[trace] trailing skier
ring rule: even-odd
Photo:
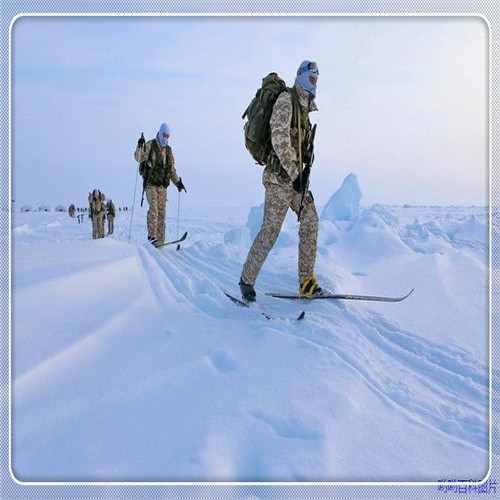
[[[165,241],[166,204],[167,200],[166,191],[171,181],[175,184],[179,192],[186,189],[181,178],[177,176],[174,157],[168,142],[170,135],[169,126],[163,122],[155,138],[146,142],[142,134],[133,157],[140,163],[139,171],[143,179],[143,195],[145,191],[149,206],[147,217],[148,240],[155,246],[161,246]]]
[[[300,296],[311,297],[321,293],[321,289],[316,280],[314,273],[317,246],[318,218],[312,193],[308,190],[310,169],[312,162],[312,142],[314,131],[309,119],[309,112],[317,110],[315,102],[317,80],[319,73],[316,62],[304,61],[298,68],[295,84],[292,88],[287,88],[282,80],[273,72],[264,79],[263,85],[243,116],[249,116],[245,128],[245,144],[257,163],[266,165],[263,174],[263,184],[265,188],[265,198],[263,224],[251,247],[244,265],[239,283],[243,300],[254,301],[256,296],[254,285],[264,262],[278,237],[288,209],[292,208],[299,217],[299,247],[298,268]]]
[[[114,219],[116,215],[116,210],[113,201],[109,199],[106,204],[106,215],[108,222],[108,233],[106,234],[110,235],[113,234],[114,230]]]
[[[92,220],[92,235],[93,239],[104,238],[105,202],[105,195],[95,188],[89,195],[88,198],[90,210],[90,216]]]

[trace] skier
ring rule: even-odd
[[[115,207],[111,199],[109,199],[106,205],[106,214],[108,222],[108,233],[106,234],[110,235],[113,234],[114,228],[114,219],[116,214]]]
[[[303,164],[311,164],[311,158],[306,158],[311,134],[311,124],[309,120],[309,112],[318,110],[315,103],[316,87],[319,72],[316,62],[304,61],[298,68],[294,86],[281,92],[273,106],[270,120],[271,140],[272,148],[267,160],[263,175],[263,184],[265,188],[265,198],[263,224],[250,249],[243,267],[239,285],[243,299],[247,301],[255,301],[256,295],[254,285],[264,262],[277,239],[289,207],[299,215],[299,255],[298,260],[299,292],[301,296],[309,298],[320,294],[322,290],[318,284],[314,272],[317,244],[318,218],[312,193],[307,190],[309,174],[309,168],[303,169]]]
[[[75,218],[75,205],[71,203],[68,209],[68,213],[71,218]]]
[[[90,192],[88,198],[90,210],[90,216],[92,220],[92,235],[93,239],[104,238],[104,230],[105,208],[105,195],[95,188],[91,194]]]
[[[181,178],[177,176],[174,157],[168,142],[170,135],[169,127],[166,123],[162,123],[155,138],[146,142],[142,134],[133,157],[140,163],[140,172],[143,179],[143,190],[146,194],[149,206],[147,217],[148,240],[155,246],[161,246],[165,241],[166,202],[167,202],[166,190],[171,180],[175,184],[179,192],[186,189]]]

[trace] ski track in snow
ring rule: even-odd
[[[156,373],[132,389],[116,383],[108,393],[96,394],[96,401],[106,401],[107,405],[162,389],[168,374],[189,373],[193,366],[203,367],[218,378],[235,381],[245,370],[241,353],[234,354],[231,338],[250,333],[257,339],[271,334],[299,350],[307,346],[335,364],[342,364],[382,402],[407,420],[436,432],[452,442],[483,452],[488,449],[488,372],[468,351],[458,346],[429,340],[419,332],[404,328],[368,304],[337,301],[293,302],[265,297],[263,291],[296,290],[295,264],[297,255],[281,249],[280,259],[273,250],[258,280],[258,304],[248,309],[237,306],[224,295],[223,288],[238,296],[238,282],[244,257],[241,251],[221,242],[221,233],[229,226],[195,221],[188,228],[190,235],[180,251],[172,247],[156,249],[146,243],[119,244],[119,258],[108,262],[105,255],[93,261],[68,262],[66,270],[21,274],[14,299],[19,306],[15,337],[15,409],[18,427],[16,439],[22,447],[42,431],[48,436],[62,421],[83,416],[91,411],[88,396],[75,394],[68,403],[65,395],[55,392],[49,405],[42,404],[46,393],[56,386],[59,378],[67,376],[76,383],[79,373],[90,372],[96,360],[111,356],[115,345],[125,342],[133,346],[141,341],[137,333],[161,321],[170,326],[155,338],[159,346],[174,340],[184,317],[189,315],[192,340],[216,332],[231,333],[210,349],[210,338],[204,338],[200,348],[179,364]],[[249,404],[242,411],[249,422],[272,433],[273,438],[316,446],[327,438],[324,427],[310,421],[301,408],[282,413]],[[214,456],[222,460],[220,467],[229,475],[233,469],[231,443],[225,448],[226,460],[221,458],[220,438],[215,438],[204,428],[206,444],[200,460],[209,474]],[[40,322],[50,327],[45,338],[33,334],[28,327],[30,308],[41,297],[42,303],[60,302],[58,312],[42,306]],[[336,269],[328,274],[319,272],[319,281],[327,288],[335,288]],[[42,237],[27,225],[22,225],[18,236],[38,240]],[[328,252],[318,251],[318,269],[325,270]],[[358,280],[368,276],[361,266],[350,273]],[[128,225],[117,228],[118,238],[127,239]],[[307,319],[298,323],[291,321],[303,308]],[[247,444],[246,453],[258,455],[258,445]],[[278,319],[268,321],[258,313],[262,309]],[[493,405],[498,407],[498,387],[493,387]],[[101,288],[94,286],[102,276],[107,286]],[[59,226],[44,225],[45,230],[56,231]],[[107,301],[102,314],[98,306],[101,301]],[[149,322],[144,318],[145,311],[151,314]],[[73,330],[66,327],[71,323],[79,326]],[[122,331],[131,331],[123,340]],[[301,474],[288,471],[294,477]],[[82,239],[76,232],[72,237]]]
[[[442,384],[438,376],[444,373],[439,367],[433,372],[426,363],[420,363],[416,356],[412,360],[413,353],[396,349],[386,342],[377,342],[377,336],[384,333],[381,328],[366,320],[361,320],[354,315],[350,317],[358,324],[356,343],[352,339],[347,341],[341,323],[336,330],[315,319],[310,321],[318,324],[316,330],[307,332],[308,339],[319,347],[332,351],[337,355],[367,382],[368,387],[388,402],[405,411],[406,415],[447,434],[481,448],[486,449],[487,439],[484,417],[486,412],[486,384],[484,387],[482,400],[480,389],[468,387],[469,380],[457,374],[453,392],[447,384]],[[395,352],[410,362],[404,365]],[[478,402],[470,401],[470,393],[475,389],[473,396]],[[456,412],[457,404],[462,406],[462,412]],[[460,391],[460,382],[466,386],[465,390]],[[403,331],[398,331],[398,335],[405,335]],[[439,385],[444,386],[440,391]]]
[[[487,410],[488,378],[486,368],[480,366],[463,350],[431,342],[398,327],[365,306],[341,304],[315,304],[316,312],[306,315],[306,323],[299,333],[291,333],[281,328],[279,333],[303,339],[320,349],[333,353],[364,379],[370,389],[388,403],[401,410],[406,416],[468,444],[487,450],[487,431],[484,421]],[[169,290],[165,300],[180,293],[187,302],[207,314],[216,317],[212,300],[207,308],[199,293],[215,297],[223,303],[215,311],[236,307],[221,292],[221,287],[235,287],[241,268],[240,262],[208,256],[195,244],[175,253],[171,249],[160,251],[153,249],[142,250],[140,254],[147,255],[146,265],[159,271],[161,279],[152,271],[147,273],[156,284],[152,288]],[[290,288],[289,279],[283,286],[278,274],[271,273],[268,267],[265,281],[274,283],[274,287]],[[213,362],[223,371],[224,363]],[[300,309],[296,306],[292,310],[296,312]]]

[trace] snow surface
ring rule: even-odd
[[[145,210],[136,210],[130,243],[128,237],[130,212],[117,214],[114,237],[91,241],[91,227],[87,217],[83,225],[61,213],[15,213],[13,220],[13,469],[19,480],[231,480],[249,481],[272,480],[387,480],[426,481],[455,478],[481,479],[488,470],[488,217],[485,209],[452,207],[396,207],[377,205],[364,209],[349,223],[321,220],[316,275],[323,286],[341,292],[400,295],[415,287],[415,293],[399,304],[321,301],[298,303],[264,297],[263,291],[296,291],[297,221],[291,214],[257,282],[259,306],[280,319],[266,320],[257,310],[240,308],[223,296],[222,288],[236,292],[241,267],[262,211],[257,207],[245,218],[230,212],[197,215],[185,210],[180,229],[190,234],[181,251],[169,246],[159,251],[145,244]],[[169,236],[176,236],[175,219],[169,219]],[[303,322],[292,320],[303,308],[307,313]]]

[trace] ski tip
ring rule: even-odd
[[[410,296],[413,292],[414,292],[415,288],[413,288],[401,299],[403,300]]]

